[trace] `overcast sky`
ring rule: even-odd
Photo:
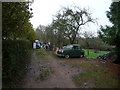
[[[33,16],[30,20],[33,25],[34,28],[36,28],[40,25],[44,25],[46,26],[52,22],[53,14],[54,16],[57,12],[57,11],[61,9],[61,7],[74,6],[79,6],[81,8],[89,8],[93,18],[99,18],[97,19],[98,25],[94,24],[88,24],[90,25],[85,28],[84,29],[83,31],[87,30],[85,31],[88,31],[89,30],[96,33],[99,28],[100,25],[104,25],[103,26],[107,25],[111,25],[111,24],[106,16],[106,11],[108,11],[111,3],[113,1],[109,0],[34,0],[34,2],[31,7],[32,7],[33,11]]]

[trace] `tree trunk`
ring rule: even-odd
[[[71,44],[75,44],[76,36],[77,35],[73,36],[71,39],[71,43],[70,41]]]
[[[89,55],[89,44],[88,40],[86,40],[87,51],[88,57]]]

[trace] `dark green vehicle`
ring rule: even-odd
[[[57,51],[57,56],[66,57],[64,58],[75,57],[84,57],[85,52],[82,50],[81,46],[77,44],[72,44],[74,45],[69,45],[65,46]]]

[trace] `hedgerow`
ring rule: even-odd
[[[25,75],[26,71],[26,64],[27,66],[30,61],[30,57],[32,46],[32,45],[29,41],[15,40],[3,40],[2,43],[2,81],[3,87],[16,87],[16,86],[22,79]]]

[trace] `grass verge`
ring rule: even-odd
[[[75,82],[77,86],[84,88],[86,87],[87,88],[120,88],[118,79],[116,79],[116,75],[108,68],[103,67],[99,66],[95,67],[96,66],[92,66],[92,64],[86,64],[86,66],[91,67],[93,68],[89,69],[91,68],[88,69],[88,68],[78,75],[74,77],[73,76],[73,81]]]

